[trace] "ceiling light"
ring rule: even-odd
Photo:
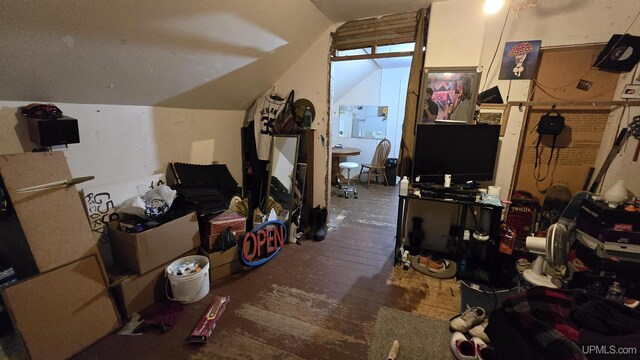
[[[485,0],[483,8],[484,13],[489,15],[497,13],[502,7],[504,4],[504,0]]]

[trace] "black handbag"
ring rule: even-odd
[[[564,127],[564,117],[560,115],[560,113],[555,110],[553,110],[542,116],[537,126],[537,130],[538,134],[543,135],[552,135],[556,136],[560,134]],[[551,115],[552,111],[556,113],[556,115]]]
[[[554,108],[546,114],[542,116],[537,125],[535,130],[539,133],[536,145],[536,154],[534,168],[534,174],[535,176],[535,171],[538,167],[540,158],[539,150],[539,146],[544,135],[552,135],[553,137],[550,155],[548,161],[547,166],[549,166],[551,162],[555,148],[557,136],[561,134],[564,128],[565,118],[556,110],[554,105]],[[549,168],[547,168],[547,175],[541,178],[536,175],[536,181],[544,181],[549,172]],[[555,112],[555,116],[551,114]]]

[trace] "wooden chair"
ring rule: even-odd
[[[368,175],[367,187],[369,187],[372,177],[376,179],[376,183],[378,177],[384,177],[385,185],[389,185],[385,170],[385,165],[390,152],[391,147],[391,143],[388,139],[384,139],[377,145],[371,164],[362,164],[358,179],[361,179],[361,175],[362,175],[366,167]]]

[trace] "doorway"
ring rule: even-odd
[[[382,58],[376,57],[366,58],[370,53],[369,49],[361,49],[338,51],[339,58],[355,57],[358,59],[348,60],[332,61],[330,83],[330,133],[329,144],[331,148],[330,192],[331,226],[337,226],[350,221],[348,214],[358,213],[363,216],[363,211],[371,208],[355,203],[376,203],[397,204],[397,178],[395,174],[387,179],[390,186],[386,186],[382,177],[374,185],[374,178],[370,187],[366,187],[367,175],[359,176],[361,165],[371,163],[378,144],[384,139],[390,140],[389,165],[399,156],[409,73],[412,57],[406,54],[413,51],[414,43],[384,46],[389,56]],[[350,183],[358,190],[358,199],[354,199],[352,195],[347,199],[339,195],[339,188],[350,174]],[[395,219],[388,219],[388,213],[376,220],[376,212],[365,211],[373,222],[395,226]],[[337,167],[340,161],[349,161],[359,165],[349,173]],[[366,221],[361,215],[353,221]],[[396,170],[392,165],[389,170]],[[336,181],[341,176],[342,181]]]

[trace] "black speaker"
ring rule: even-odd
[[[78,120],[70,117],[64,116],[62,118],[54,119],[45,119],[27,118],[29,126],[30,140],[35,143],[41,146],[45,146],[64,145],[68,144],[79,143]]]

